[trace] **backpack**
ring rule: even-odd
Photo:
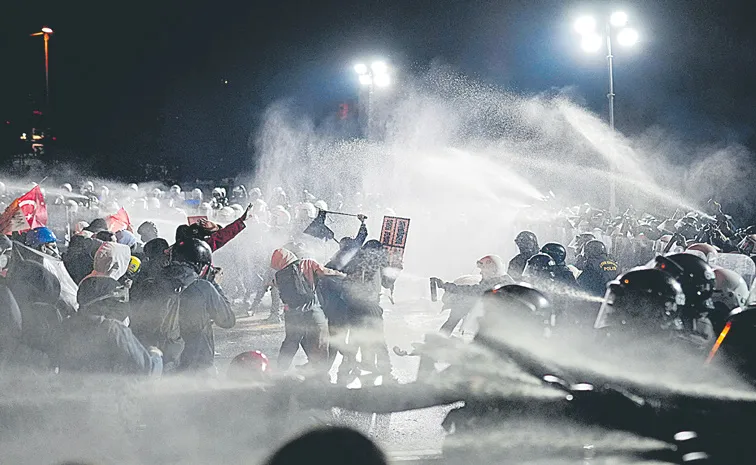
[[[159,333],[162,337],[161,343],[158,347],[162,350],[170,342],[178,341],[181,337],[179,323],[180,299],[183,291],[199,280],[195,280],[187,286],[179,285],[173,288],[173,292],[166,299],[162,308],[162,320],[159,329]]]
[[[279,271],[275,275],[275,280],[282,302],[287,305],[290,309],[303,307],[315,300],[315,292],[314,288],[306,279],[301,269],[299,259]]]

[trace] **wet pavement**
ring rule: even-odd
[[[417,456],[433,456],[440,453],[444,432],[440,424],[451,407],[436,407],[427,409],[376,416],[336,410],[328,421],[349,425],[371,435],[396,459],[410,459]],[[440,314],[440,303],[432,303],[426,299],[403,300],[392,304],[385,297],[382,302],[384,310],[385,332],[394,374],[401,383],[413,382],[416,377],[419,359],[411,356],[400,357],[393,353],[392,347],[397,346],[409,350],[413,342],[422,341],[426,333],[436,331],[445,320],[446,313]],[[269,321],[269,304],[264,300],[263,307],[252,317],[242,316],[238,318],[235,327],[229,330],[216,329],[216,365],[222,374],[232,358],[239,353],[250,350],[259,350],[266,354],[274,364],[284,335],[283,324]],[[307,360],[301,348],[294,360],[293,366],[304,364]],[[245,315],[240,307],[236,314]],[[335,378],[335,367],[331,372]]]

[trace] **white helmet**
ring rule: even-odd
[[[211,195],[214,197],[223,197],[224,195],[224,189],[220,188],[221,187],[217,187],[212,190]]]
[[[235,212],[233,213],[237,216],[241,216],[244,211],[244,208],[239,204],[233,204],[229,207]]]
[[[139,190],[139,188],[137,184],[136,183],[132,183],[128,185],[128,189],[129,191],[138,192]]]
[[[712,298],[714,303],[720,302],[726,306],[729,311],[745,305],[749,295],[749,289],[747,283],[737,272],[717,266],[713,267],[716,282]]]
[[[194,188],[192,191],[192,198],[196,200],[202,200],[203,196],[202,190],[198,188]]]
[[[177,194],[181,193],[181,187],[178,185],[172,185],[170,188],[170,192],[173,194]]]
[[[289,212],[281,205],[277,205],[271,212],[271,221],[274,225],[278,226],[282,226],[290,224],[291,220],[291,216]]]
[[[254,201],[254,212],[257,213],[262,213],[266,211],[267,211],[267,204],[264,200],[260,199],[258,199]]]
[[[65,183],[61,185],[61,189],[70,193],[72,192],[72,187],[70,183]]]
[[[226,207],[221,208],[218,213],[218,215],[221,220],[228,221],[233,221],[235,214],[234,208],[226,206]]]
[[[317,210],[313,204],[309,202],[304,202],[297,205],[295,213],[295,217],[298,219],[308,218],[313,219],[317,216]]]
[[[328,208],[327,203],[323,200],[319,200],[313,203],[314,207],[318,209],[319,210],[326,210],[327,212]]]

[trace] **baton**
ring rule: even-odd
[[[340,212],[331,211],[325,210],[319,210],[328,214],[332,214],[345,216],[356,217],[354,218],[361,216],[357,214],[352,214]],[[367,215],[365,218],[367,219]]]

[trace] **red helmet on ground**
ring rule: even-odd
[[[258,350],[244,352],[236,356],[231,362],[228,371],[228,377],[231,379],[248,381],[250,380],[259,381],[264,379],[269,371],[270,362],[267,356]]]

